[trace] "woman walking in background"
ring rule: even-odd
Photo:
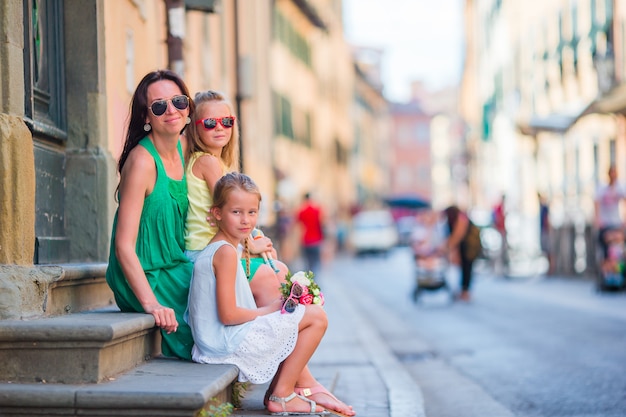
[[[452,256],[457,258],[461,269],[461,280],[460,284],[461,290],[459,296],[459,300],[470,301],[470,291],[473,275],[473,263],[480,253],[482,249],[480,238],[480,230],[470,220],[466,213],[461,210],[456,206],[450,206],[444,210],[449,235],[441,249],[449,252]]]

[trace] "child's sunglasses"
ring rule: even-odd
[[[281,310],[281,314],[289,313],[293,313],[299,303],[299,297],[302,296],[303,288],[296,281],[292,286],[289,297],[285,301]]]
[[[218,123],[222,125],[223,128],[232,128],[235,123],[235,116],[226,116],[228,117],[216,118],[208,118],[196,121],[196,125],[203,124],[204,128],[208,130],[212,130],[212,129],[216,128]]]
[[[189,98],[184,95],[178,95],[173,97],[170,99],[163,99],[154,101],[149,107],[151,111],[154,116],[160,116],[164,114],[167,110],[168,104],[171,101],[174,107],[179,110],[184,110],[188,108],[189,104]]]

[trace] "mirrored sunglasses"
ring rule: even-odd
[[[236,120],[234,116],[226,116],[228,117],[216,118],[208,118],[196,121],[196,125],[201,124],[203,125],[205,129],[210,130],[216,128],[218,123],[222,125],[223,128],[232,128],[234,125]]]
[[[184,95],[178,95],[174,96],[170,99],[155,100],[149,107],[151,111],[154,116],[160,116],[164,114],[167,110],[168,104],[170,101],[175,108],[179,110],[186,110],[189,106],[189,98]]]

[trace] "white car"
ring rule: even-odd
[[[366,253],[381,253],[385,254],[399,243],[398,232],[392,214],[387,210],[370,210],[357,213],[352,219],[352,224],[350,236],[350,244],[356,254],[358,255]]]

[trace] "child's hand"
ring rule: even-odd
[[[281,296],[271,303],[268,307],[272,308],[271,309],[271,312],[278,311],[280,311],[282,308],[284,301]]]
[[[272,240],[264,236],[263,237],[259,237],[255,239],[249,239],[249,249],[252,254],[260,254],[272,251],[273,247]]]
[[[258,307],[257,310],[257,314],[261,315],[265,315],[273,313],[281,310],[283,305],[284,301],[280,296],[262,307]]]

